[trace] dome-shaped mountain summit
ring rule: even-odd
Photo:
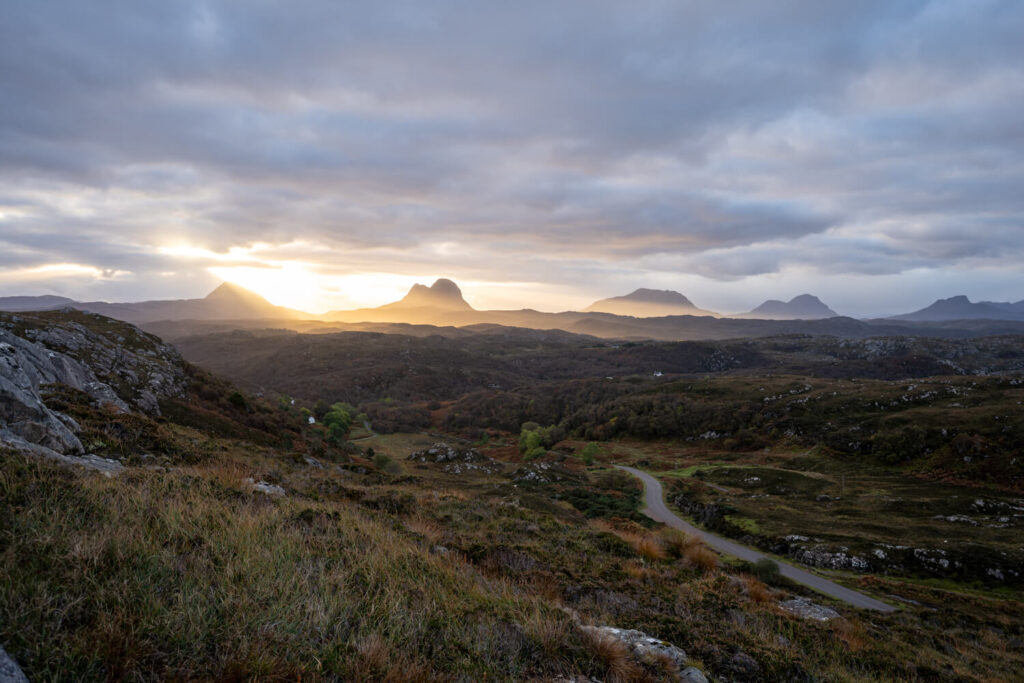
[[[403,299],[387,306],[406,308],[410,307],[443,309],[448,310],[472,310],[471,306],[464,300],[460,289],[454,281],[442,278],[435,281],[430,287],[420,284],[415,284]]]
[[[809,294],[802,294],[786,302],[772,299],[766,301],[748,313],[740,314],[732,317],[743,318],[786,320],[806,320],[832,318],[839,315],[817,297]]]
[[[583,312],[599,312],[638,317],[656,317],[676,315],[717,316],[719,314],[696,307],[685,295],[675,291],[640,288],[629,294],[600,300],[585,308]]]

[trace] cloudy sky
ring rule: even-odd
[[[81,299],[129,300],[201,296],[223,279],[237,281],[280,303],[316,311],[386,303],[416,282],[450,276],[476,307],[571,308],[642,286],[681,290],[702,307],[728,312],[750,309],[762,300],[813,292],[844,314],[903,312],[956,293],[989,300],[1024,300],[1024,2],[975,0],[854,2],[476,1],[348,3],[337,0],[222,2],[5,0],[0,6],[0,294],[58,293]]]

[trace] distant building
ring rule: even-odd
[[[660,371],[654,371],[653,376],[656,377],[662,377],[663,375],[664,374]]]
[[[308,418],[308,425],[312,425],[316,423],[316,419],[314,416],[310,415]]]

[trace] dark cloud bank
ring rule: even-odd
[[[1024,250],[1024,40],[1024,2],[736,2],[727,4],[662,2],[480,2],[288,3],[134,2],[7,2],[0,12],[0,269],[73,262],[127,275],[106,284],[108,293],[181,293],[208,262],[183,263],[155,252],[161,244],[189,244],[217,251],[258,242],[318,245],[307,260],[340,269],[393,268],[502,281],[551,281],[553,286],[585,287],[604,271],[608,285],[693,274],[724,282],[789,271],[858,278],[933,272],[939,296],[943,272],[964,286],[1011,288]],[[449,244],[445,265],[436,246]]]

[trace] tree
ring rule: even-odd
[[[588,466],[593,464],[596,457],[602,451],[596,442],[590,442],[580,451],[580,459]]]
[[[542,427],[534,422],[525,422],[522,427],[519,443],[519,447],[526,459],[532,459],[544,455],[547,451],[551,447],[564,436],[564,430],[556,425]]]
[[[327,428],[328,432],[328,438],[335,443],[339,444],[345,440],[350,431],[353,422],[351,406],[343,403],[334,403],[331,408],[323,417],[321,421]]]

